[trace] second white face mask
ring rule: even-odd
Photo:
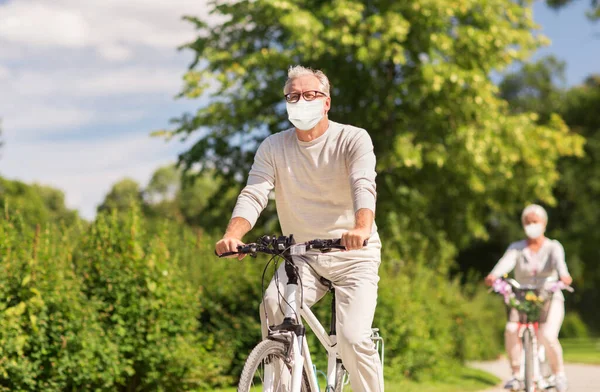
[[[301,100],[296,103],[286,103],[286,108],[288,113],[288,117],[291,123],[299,130],[307,131],[315,127],[319,121],[324,117],[324,104],[325,100],[321,99],[316,99],[312,101]]]
[[[524,230],[528,238],[533,239],[534,239],[538,238],[544,234],[544,226],[540,223],[533,223],[535,224],[531,224],[524,226]]]

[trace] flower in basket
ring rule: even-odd
[[[509,304],[510,300],[510,299],[514,297],[514,295],[512,291],[512,286],[507,282],[502,279],[497,279],[493,284],[492,289],[497,293],[501,294],[504,298],[505,304]]]

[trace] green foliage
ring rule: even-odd
[[[82,292],[90,299],[100,304],[100,322],[106,334],[118,347],[120,372],[115,384],[116,389],[124,391],[169,391],[186,389],[199,378],[202,365],[195,335],[197,327],[195,316],[199,305],[190,286],[183,281],[183,277],[169,261],[169,251],[162,236],[148,240],[144,235],[143,227],[135,208],[123,222],[116,213],[109,216],[101,215],[92,227],[88,236],[84,237],[73,256],[73,262],[82,279]]]
[[[538,200],[553,204],[552,188],[558,179],[556,163],[561,156],[582,155],[582,139],[569,133],[561,119],[554,115],[546,125],[537,124],[533,115],[519,114],[511,115],[505,102],[497,97],[497,88],[490,79],[489,74],[527,56],[546,40],[541,36],[535,37],[529,2],[471,0],[466,2],[454,0],[409,2],[341,0],[332,2],[259,0],[215,4],[214,13],[226,22],[211,27],[197,18],[187,18],[199,28],[199,38],[184,47],[195,51],[196,59],[186,76],[183,97],[209,99],[194,115],[181,116],[168,136],[197,134],[198,142],[180,158],[185,168],[212,163],[217,175],[223,178],[219,227],[224,227],[235,197],[223,198],[224,191],[238,190],[248,171],[257,144],[269,134],[289,128],[281,94],[288,66],[299,63],[324,70],[333,85],[331,119],[366,128],[373,139],[378,162],[378,225],[388,241],[387,246],[397,248],[403,260],[429,262],[444,271],[459,250],[475,238],[486,239],[489,214],[518,210],[527,202]]]
[[[381,275],[376,325],[381,328],[383,336],[386,340],[386,356],[390,365],[386,371],[389,376],[395,375],[418,379],[426,377],[444,378],[455,362],[468,360],[495,357],[501,349],[498,337],[503,328],[504,316],[502,307],[492,305],[493,298],[483,291],[475,290],[471,296],[465,296],[458,281],[450,281],[425,267],[417,266],[401,273],[385,269]]]
[[[133,202],[133,204],[142,204],[142,193],[140,185],[134,180],[129,178],[125,178],[114,184],[111,190],[106,196],[104,201],[98,208],[98,212],[116,210],[121,212],[128,211]]]
[[[600,268],[597,263],[598,251],[596,245],[600,239],[596,227],[600,217],[597,201],[600,197],[600,169],[596,163],[600,155],[600,120],[596,112],[600,104],[600,85],[598,76],[591,76],[581,85],[569,89],[561,88],[557,81],[563,79],[563,65],[555,59],[548,58],[532,64],[526,64],[519,72],[508,75],[501,84],[501,94],[508,99],[513,112],[537,111],[539,123],[545,124],[553,113],[558,113],[572,131],[586,138],[583,158],[562,158],[559,164],[560,178],[555,187],[554,194],[559,203],[550,210],[549,235],[564,243],[569,268],[575,279],[576,292],[567,298],[569,304],[575,305],[582,317],[596,329],[600,328],[600,319],[596,312],[592,312],[600,298]],[[504,237],[509,230],[515,232],[506,224],[498,229],[498,235]],[[514,216],[513,226],[518,226],[518,217]]]
[[[80,282],[72,268],[72,238],[76,231],[61,231],[49,226],[42,230],[33,231],[19,216],[8,219],[0,219],[0,296],[3,300],[0,306],[0,391],[42,391],[93,390],[109,391],[119,367],[116,345],[103,332],[97,318],[96,303],[88,300],[82,295]]]
[[[65,201],[64,192],[50,187],[37,184],[30,185],[19,181],[8,180],[0,177],[0,210],[3,214],[8,210],[17,212],[26,225],[34,227],[38,224],[42,224],[50,221],[64,224],[70,226],[78,222],[79,218],[77,212],[69,209],[65,205]]]
[[[600,17],[600,2],[597,0],[590,0],[590,7],[586,14],[591,21],[597,21]],[[558,9],[562,8],[571,4],[575,0],[546,0],[546,2],[551,8]]]
[[[589,331],[587,326],[580,317],[578,313],[574,312],[567,312],[560,331],[560,338],[589,338]]]
[[[85,390],[110,391],[177,391],[210,386],[221,378],[220,358],[207,354],[210,348],[198,323],[197,314],[202,313],[198,294],[183,275],[167,244],[171,235],[164,227],[158,235],[146,235],[135,207],[127,217],[121,214],[103,215],[88,229],[77,227],[59,229],[50,224],[43,230],[33,231],[18,214],[0,220],[0,294],[4,300],[0,306],[0,391],[50,391]]]

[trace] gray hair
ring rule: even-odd
[[[328,96],[330,95],[330,85],[329,81],[327,77],[322,71],[318,70],[314,70],[310,68],[299,65],[290,66],[288,70],[288,78],[285,83],[284,88],[284,94],[286,93],[287,89],[293,80],[294,79],[303,76],[307,75],[311,75],[315,77],[319,80],[320,84],[320,90]]]
[[[530,214],[531,213],[533,213],[539,217],[544,221],[547,223],[548,221],[548,216],[546,211],[542,206],[535,204],[531,204],[526,207],[523,211],[521,217],[521,221],[523,222],[526,216]]]

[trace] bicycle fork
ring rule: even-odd
[[[528,366],[526,362],[526,351],[531,349],[533,360],[533,380],[534,390],[525,392],[534,392],[536,384],[541,387],[540,383],[542,379],[540,366],[537,335],[538,333],[538,328],[537,324],[522,324],[522,325],[519,331],[519,337],[521,341],[522,352],[521,359],[521,376],[523,380],[525,380],[527,371],[526,367]],[[525,336],[524,337],[526,330],[529,334],[530,338],[530,346],[526,345]]]
[[[304,358],[302,354],[302,349],[306,346],[305,335],[305,329],[299,322],[299,311],[297,299],[298,285],[298,279],[296,273],[293,269],[293,265],[286,263],[285,267],[288,278],[288,282],[285,286],[283,309],[284,311],[284,319],[283,323],[277,326],[273,327],[273,331],[281,333],[288,336],[291,348],[288,359],[291,369],[291,388],[290,392],[301,392],[303,374]],[[263,387],[263,392],[273,392],[276,376],[276,370],[273,364],[268,364],[265,368]]]

